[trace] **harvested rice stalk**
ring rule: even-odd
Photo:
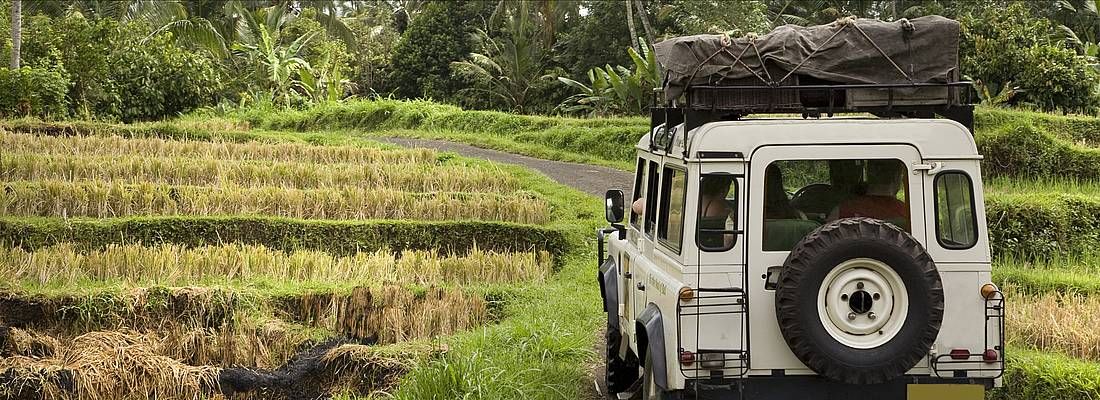
[[[5,183],[0,195],[0,216],[85,217],[103,218],[162,215],[254,215],[309,219],[363,220],[368,219],[467,220],[501,221],[534,224],[544,224],[550,221],[549,205],[545,200],[532,193],[520,191],[508,194],[478,193],[412,193],[389,189],[370,189],[351,187],[300,190],[277,187],[259,187],[255,188],[176,186],[150,183],[130,184],[95,182],[72,182],[50,180],[38,182],[21,181]]]
[[[0,394],[13,396],[34,391],[46,394],[46,398],[77,399],[194,399],[212,393],[218,386],[219,368],[190,366],[154,353],[149,336],[130,331],[91,332],[78,337],[62,348],[60,353],[54,358],[36,359],[21,356],[0,359],[0,375],[9,380],[0,386]]]
[[[254,307],[255,300],[241,293],[227,290],[199,288],[176,288],[153,287],[144,289],[134,289],[128,293],[108,292],[52,297],[22,295],[18,293],[0,292],[0,325],[24,328],[49,329],[53,331],[78,332],[123,326],[139,329],[166,329],[174,327],[208,327],[215,328],[234,324],[237,312],[248,307]]]
[[[551,274],[553,261],[547,252],[496,253],[475,248],[464,256],[446,256],[434,252],[409,250],[403,252],[397,257],[390,251],[362,252],[349,256],[335,256],[321,251],[301,250],[286,252],[250,245],[232,244],[191,248],[169,244],[148,247],[134,244],[109,246],[103,249],[84,251],[70,244],[63,244],[31,251],[15,248],[0,247],[0,281],[28,287],[73,286],[89,282],[115,282],[130,285],[195,285],[269,280],[279,282],[342,282],[346,284],[363,284],[379,282],[410,283],[423,285],[437,283],[509,283],[544,280]]]
[[[350,146],[323,146],[300,143],[267,143],[255,142],[239,143],[219,141],[168,140],[157,138],[126,138],[119,136],[46,136],[18,133],[8,133],[0,137],[0,148],[4,148],[6,154],[27,153],[45,155],[104,156],[140,155],[146,157],[182,157],[209,160],[306,162],[322,164],[341,163],[366,164],[382,163],[397,164],[424,163],[436,163],[439,155],[434,151],[426,149],[386,149]]]
[[[479,326],[488,320],[487,304],[483,297],[469,294],[457,289],[430,288],[420,293],[398,286],[385,286],[381,288],[357,287],[348,294],[335,295],[330,293],[305,294],[283,299],[285,310],[296,319],[362,340],[386,344],[439,336]]]
[[[1077,358],[1100,362],[1100,332],[1096,328],[1100,323],[1100,298],[1069,294],[1048,294],[1036,297],[1021,296],[1015,297],[1011,296],[1010,311],[1007,322],[1008,338],[1022,347],[1061,352]]]
[[[333,188],[347,186],[369,189],[385,188],[414,192],[484,192],[509,193],[520,189],[518,179],[501,171],[482,167],[448,164],[318,164],[302,162],[232,161],[179,158],[153,158],[140,155],[118,156],[58,156],[27,154],[5,154],[0,160],[0,180],[13,181],[41,181],[45,180],[84,181],[102,181],[134,184],[151,183],[198,186],[283,187],[300,189]]]

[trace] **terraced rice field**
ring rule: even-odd
[[[568,235],[557,221],[567,208],[542,178],[494,165],[421,149],[397,149],[362,140],[341,146],[271,141],[179,140],[170,137],[0,132],[0,241],[0,398],[206,398],[210,397],[305,398],[393,394],[407,374],[445,361],[453,334],[481,330],[508,318],[518,289],[546,285],[563,266]]]
[[[0,122],[0,183],[0,381],[0,397],[141,398],[380,396],[382,392],[400,399],[445,398],[583,398],[592,386],[586,366],[600,362],[592,350],[602,318],[592,276],[592,245],[583,241],[600,222],[599,202],[526,171],[424,150],[392,149],[361,138],[374,132],[456,140],[537,156],[629,168],[632,147],[647,122],[638,118],[577,120],[465,111],[417,102],[378,101],[326,106],[307,111],[213,119],[190,117],[174,122],[125,126],[91,123],[53,124],[22,121]],[[1100,301],[1100,119],[979,109],[977,140],[983,154],[990,236],[995,257],[994,279],[1008,294],[1009,361],[1004,384],[990,399],[1100,399]]]

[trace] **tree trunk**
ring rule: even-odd
[[[12,9],[12,28],[11,32],[12,38],[11,69],[17,69],[20,67],[20,54],[22,38],[21,31],[21,0],[13,0]]]
[[[642,23],[646,36],[648,42],[647,45],[648,47],[652,47],[654,43],[655,39],[655,33],[650,23],[648,18],[648,14],[642,0],[635,0],[635,4],[637,9],[637,13]]]
[[[631,0],[624,0],[626,7],[627,12],[626,16],[629,30],[632,47],[637,51],[641,51],[639,45],[638,38],[634,22],[633,13],[633,6]]]

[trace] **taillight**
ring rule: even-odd
[[[957,360],[965,360],[971,357],[971,352],[967,349],[952,349],[949,354],[952,359]]]
[[[695,361],[695,354],[689,351],[683,350],[680,353],[680,363],[685,366],[691,366]]]
[[[982,355],[983,360],[987,363],[994,363],[1000,360],[999,354],[996,350],[992,349],[986,349]]]
[[[1000,291],[993,283],[988,283],[983,285],[980,289],[980,293],[982,297],[988,300],[992,300],[995,295]]]
[[[694,292],[692,288],[688,287],[684,287],[679,290],[678,296],[680,301],[686,303],[691,301],[694,297]]]

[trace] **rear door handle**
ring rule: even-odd
[[[638,282],[636,286],[637,290],[643,291],[645,290],[645,286],[644,283],[640,282]]]

